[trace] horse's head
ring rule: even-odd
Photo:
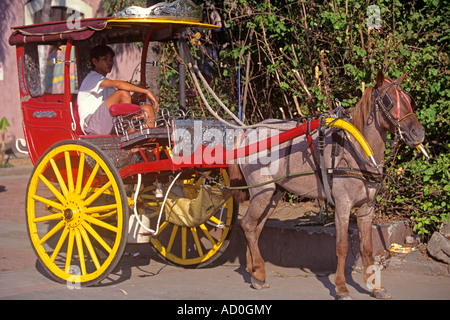
[[[401,88],[401,84],[406,74],[403,75],[394,81],[385,78],[383,73],[380,69],[377,74],[376,79],[376,84],[372,91],[372,98],[378,111],[383,115],[379,117],[380,123],[384,128],[392,133],[397,133],[403,138],[407,145],[411,147],[415,147],[423,142],[425,135],[424,127],[420,123],[414,113],[415,102],[409,94]]]

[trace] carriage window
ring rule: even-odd
[[[25,49],[25,62],[24,66],[25,70],[25,77],[28,89],[33,97],[41,96],[44,94],[64,94],[64,62],[66,45],[27,45]],[[77,93],[78,89],[78,82],[75,62],[70,62],[70,85],[72,94]],[[72,50],[71,55],[71,61],[75,61],[75,50]]]

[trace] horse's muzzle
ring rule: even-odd
[[[404,139],[406,143],[409,147],[414,148],[419,145],[424,141],[425,137],[425,132],[424,128],[421,124],[417,122],[418,123],[411,124],[409,128],[408,129],[410,130],[404,130],[402,133]]]

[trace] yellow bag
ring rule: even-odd
[[[176,225],[183,227],[197,227],[204,223],[220,209],[230,197],[231,193],[229,189],[221,190],[207,185],[203,185],[199,187],[188,185],[184,185],[186,197],[179,196],[179,191],[177,194],[170,192],[165,204],[166,220]]]

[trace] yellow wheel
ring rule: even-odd
[[[126,244],[126,237],[128,230],[128,205],[124,186],[119,174],[108,158],[95,146],[87,142],[70,140],[56,143],[37,161],[28,185],[26,199],[26,216],[30,240],[40,262],[53,278],[59,281],[87,286],[97,283],[106,277],[115,268],[121,257]]]
[[[211,263],[219,257],[225,250],[229,243],[229,238],[236,213],[235,205],[231,196],[221,208],[216,211],[212,216],[205,221],[195,226],[188,227],[171,222],[167,220],[164,210],[160,223],[159,232],[150,239],[151,243],[160,255],[166,260],[174,264],[186,267],[199,267],[207,265]],[[155,186],[144,188],[141,198],[146,208],[151,210],[149,215],[151,228],[156,231],[162,200],[158,202],[154,194]],[[199,174],[190,179],[184,181],[184,185],[189,187],[190,193],[189,198],[195,198],[202,184],[206,183],[210,184],[213,189],[219,189],[218,185],[207,181],[203,175]],[[206,173],[216,181],[224,185],[228,185],[229,181],[228,175],[225,169],[221,169],[214,172]]]

